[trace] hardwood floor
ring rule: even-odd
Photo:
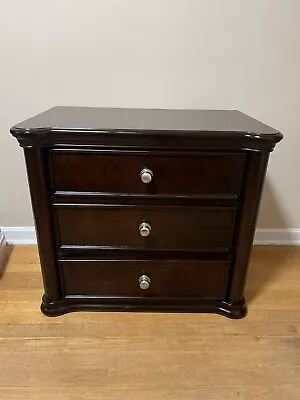
[[[256,247],[253,252],[246,293],[249,304],[249,314],[244,320],[231,320],[215,315],[178,314],[88,313],[74,313],[55,318],[47,318],[39,310],[42,289],[37,250],[35,246],[19,247],[13,249],[9,262],[0,282],[0,399],[87,400],[113,400],[125,398],[129,400],[181,400],[185,399],[194,400],[234,400],[292,400],[300,398],[300,247]]]

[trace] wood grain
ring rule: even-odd
[[[231,320],[216,315],[188,314],[114,313],[73,313],[55,318],[47,318],[39,310],[42,285],[37,249],[33,246],[23,247],[14,248],[4,275],[0,282],[0,398],[8,400],[26,399],[87,400],[98,398],[109,400],[124,398],[135,400],[165,399],[169,400],[224,399],[259,400],[300,399],[300,351],[300,247],[256,247],[253,251],[246,290],[246,294],[249,304],[249,316],[242,320]]]
[[[103,260],[99,262],[85,261],[77,261],[63,262],[59,263],[64,278],[65,286],[65,291],[67,295],[79,295],[77,294],[96,296],[100,293],[103,296],[133,296],[150,299],[153,297],[192,297],[211,298],[216,299],[224,297],[229,271],[229,262],[223,261],[198,261],[174,260],[170,261],[162,260],[158,262],[148,261],[123,261],[117,260],[111,261]],[[139,278],[142,274],[150,277],[150,284],[148,290],[141,290],[139,283]]]
[[[125,249],[160,250],[181,250],[228,251],[231,245],[236,210],[232,208],[218,207],[186,207],[182,205],[176,208],[170,205],[151,206],[145,205],[141,206],[129,205],[75,205],[65,204],[56,207],[56,212],[60,243],[64,246],[77,246],[85,248],[92,246],[111,247]],[[140,236],[139,225],[146,220],[151,226],[151,232],[148,238]]]
[[[244,168],[245,154],[241,153],[208,153],[198,152],[194,153],[168,152],[163,153],[147,151],[132,153],[120,150],[107,152],[96,150],[80,150],[71,148],[67,150],[50,150],[50,159],[52,163],[53,179],[53,189],[59,191],[67,191],[138,194],[165,195],[181,196],[186,195],[206,195],[211,197],[215,195],[223,196],[228,195],[239,195]],[[153,176],[151,183],[145,184],[141,181],[140,172],[145,168],[151,169]]]

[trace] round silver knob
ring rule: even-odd
[[[150,235],[151,230],[151,226],[150,224],[146,222],[142,222],[139,226],[139,230],[140,234],[142,237],[146,237]]]
[[[141,275],[139,278],[139,284],[140,288],[144,290],[149,288],[150,286],[150,277],[146,275]]]
[[[150,169],[146,168],[144,168],[140,173],[140,175],[142,182],[146,184],[151,182],[151,181],[153,177],[153,173]]]

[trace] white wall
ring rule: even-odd
[[[0,225],[15,226],[33,225],[22,152],[15,139],[9,136],[9,126],[55,105],[114,106],[138,107],[239,109],[282,131],[286,136],[272,154],[259,222],[260,227],[300,227],[300,181],[298,175],[300,164],[298,153],[299,143],[300,75],[300,0],[111,0],[12,0],[1,3],[0,24],[0,130],[1,134],[0,151],[1,172]]]

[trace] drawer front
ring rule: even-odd
[[[155,250],[180,250],[229,251],[234,224],[235,208],[223,208],[152,206],[137,206],[99,205],[95,206],[71,205],[56,205],[57,225],[61,246],[91,246]]]
[[[147,261],[106,261],[74,261],[62,262],[60,266],[62,273],[66,295],[76,295],[109,296],[118,297],[122,296],[141,297],[192,297],[215,298],[222,298],[226,290],[227,279],[229,268],[228,263],[221,261],[159,261],[155,262]]]
[[[126,154],[106,154],[99,151],[64,151],[52,150],[51,154],[52,182],[54,191],[99,192],[109,194],[118,193],[142,195],[158,195],[162,196],[175,195],[239,195],[240,191],[245,158],[243,153],[201,153],[197,155],[183,156],[178,153],[172,155]],[[142,182],[142,181],[152,179],[147,183]],[[148,176],[147,170],[151,172]]]

